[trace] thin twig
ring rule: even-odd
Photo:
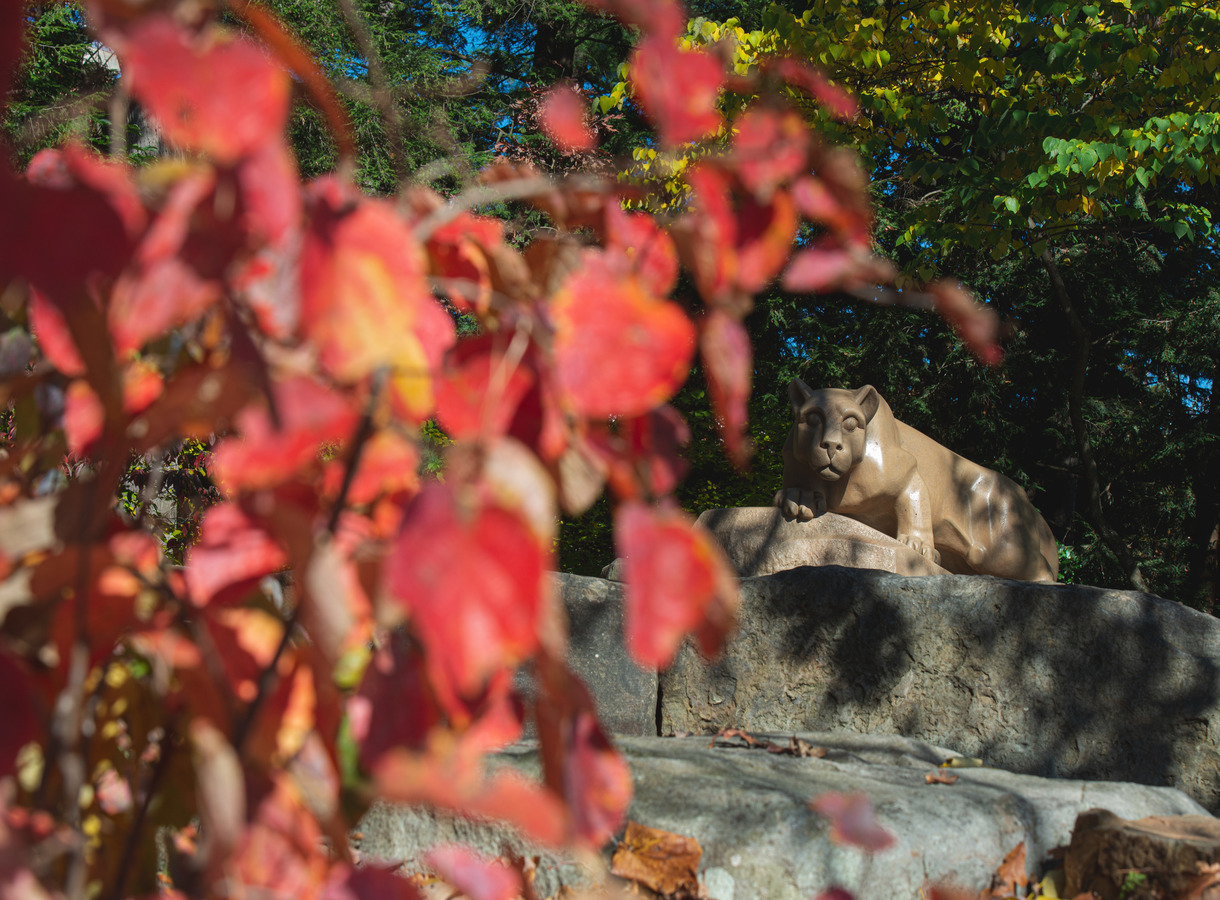
[[[561,182],[545,176],[534,176],[488,185],[477,185],[461,192],[445,205],[433,211],[415,226],[414,233],[419,241],[426,241],[436,230],[469,210],[492,203],[540,196],[572,184],[589,189],[608,190],[604,179],[584,176],[574,176]]]

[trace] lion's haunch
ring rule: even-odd
[[[1056,582],[1058,572],[1057,546],[1048,525],[1015,483],[950,451],[917,430],[896,420],[888,405],[870,385],[855,391],[839,389],[813,390],[797,378],[788,387],[796,422],[784,447],[784,480],[775,502],[789,519],[808,520],[829,511],[848,516],[897,539],[954,573],[991,575],[1029,581]]]

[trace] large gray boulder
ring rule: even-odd
[[[1199,806],[1177,790],[1136,785],[1044,779],[987,768],[954,769],[960,779],[953,785],[928,784],[924,777],[953,752],[906,738],[839,734],[801,734],[808,743],[829,749],[824,758],[782,757],[758,749],[708,748],[708,738],[622,738],[619,743],[632,771],[636,795],[628,816],[641,824],[696,838],[704,850],[700,873],[712,900],[809,900],[831,885],[841,885],[870,900],[912,900],[927,880],[952,881],[970,890],[984,888],[1007,853],[1024,840],[1032,870],[1056,847],[1067,845],[1077,814],[1098,806],[1125,818],[1203,813]],[[360,824],[362,858],[418,867],[421,854],[436,844],[461,840],[488,854],[542,855],[534,890],[541,897],[553,897],[561,886],[580,887],[597,882],[601,873],[570,858],[531,847],[503,828],[445,817],[421,810],[378,806]],[[830,841],[827,822],[807,806],[809,800],[829,791],[862,792],[870,796],[879,822],[897,838],[892,848],[872,856]],[[509,749],[500,760],[536,775],[540,769],[535,746],[527,742]]]
[[[727,726],[772,732],[837,731],[908,736],[949,747],[1003,769],[1049,777],[1125,781],[1177,787],[1215,813],[1220,807],[1220,623],[1215,618],[1152,595],[1074,586],[1030,584],[979,576],[903,577],[874,571],[832,567],[804,568],[743,580],[740,629],[721,660],[709,666],[689,645],[660,677],[660,733],[711,733]]]

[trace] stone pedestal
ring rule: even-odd
[[[741,577],[767,575],[805,565],[818,566],[832,565],[879,570],[895,574],[913,576],[948,574],[946,570],[893,538],[852,519],[829,512],[808,522],[786,521],[778,509],[772,506],[707,510],[699,518],[697,522],[712,531]]]

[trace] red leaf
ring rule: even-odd
[[[676,284],[679,267],[676,251],[672,238],[658,226],[654,217],[643,213],[624,211],[616,202],[606,205],[605,216],[606,248],[618,252],[607,256],[613,261],[622,260],[625,264],[625,270],[637,273],[646,287],[657,296],[667,296]]]
[[[523,353],[514,361],[505,354],[513,334],[498,332],[461,340],[448,355],[442,377],[438,380],[436,402],[438,419],[447,433],[454,439],[487,438],[508,433],[521,402],[536,382],[532,366],[525,363]]]
[[[777,110],[754,106],[733,123],[736,130],[733,140],[733,160],[737,173],[743,184],[759,201],[766,202],[780,185],[809,171],[810,133],[802,118],[793,110]]]
[[[960,284],[949,281],[940,281],[928,286],[938,312],[953,328],[963,342],[980,361],[989,366],[999,365],[1003,355],[998,343],[999,320],[994,310],[977,302]]]
[[[24,33],[25,17],[23,4],[17,0],[3,0],[0,4],[0,98],[7,98],[12,76],[24,48]]]
[[[678,47],[672,35],[661,33],[644,38],[637,46],[631,58],[631,76],[637,100],[657,128],[664,145],[672,147],[701,138],[723,125],[718,108],[719,93],[725,81],[723,66],[715,57],[701,50],[684,51]]]
[[[164,14],[149,14],[127,28],[124,36],[117,41],[125,81],[130,78],[130,90],[155,118],[169,140],[185,149],[205,153],[225,165],[254,152],[265,143],[280,139],[287,116],[291,85],[287,72],[274,63],[260,47],[248,38],[212,27],[197,35],[189,33]]]
[[[56,369],[68,376],[79,376],[85,374],[85,365],[70,333],[62,313],[57,306],[35,289],[30,292],[28,307],[30,327],[43,353]]]
[[[673,490],[689,468],[679,451],[690,441],[690,431],[684,419],[672,406],[664,405],[639,417],[617,419],[613,433],[608,428],[590,429],[586,446],[598,454],[616,494],[623,499],[638,497],[641,488],[652,496],[662,496]]]
[[[431,849],[425,854],[424,861],[451,886],[471,900],[511,900],[522,893],[522,884],[519,874],[501,863],[488,860],[467,847],[459,845],[446,845]]]
[[[542,127],[547,136],[561,149],[567,152],[586,151],[596,146],[596,138],[588,124],[588,101],[580,91],[570,84],[559,84],[549,89],[542,100],[539,114]]]
[[[15,773],[18,753],[25,745],[41,736],[40,716],[35,703],[37,692],[30,675],[22,664],[6,650],[0,648],[0,684],[4,685],[5,696],[0,711],[4,724],[0,731],[0,779]]]
[[[88,383],[81,379],[76,379],[68,386],[64,399],[63,425],[65,434],[65,439],[69,453],[79,458],[85,457],[104,431],[105,421],[105,411],[100,400]]]
[[[568,277],[552,301],[551,312],[555,328],[554,351],[555,376],[567,401],[579,415],[594,418],[640,415],[668,399],[687,377],[694,343],[694,327],[678,305],[655,297],[638,278],[620,276],[599,252],[588,251],[584,265]]]
[[[834,116],[848,122],[857,115],[858,107],[853,97],[846,90],[829,82],[822,72],[800,60],[789,57],[771,61],[767,65],[767,69],[777,74],[780,78],[814,98]]]
[[[827,291],[840,286],[854,275],[859,267],[859,254],[843,247],[832,241],[822,241],[817,245],[799,252],[793,259],[784,274],[783,285],[785,290],[796,293],[815,293]]]
[[[621,826],[632,798],[633,786],[630,769],[604,733],[598,721],[592,696],[579,678],[552,654],[542,654],[535,663],[535,675],[539,690],[533,703],[546,784],[557,794],[563,796],[572,815],[574,837],[590,848],[599,849]]]
[[[624,559],[625,603],[625,634],[629,652],[640,666],[663,669],[671,663],[682,639],[688,632],[695,632],[705,656],[715,656],[733,627],[739,600],[737,581],[719,547],[707,531],[694,527],[688,515],[675,508],[651,508],[637,502],[625,502],[616,511],[614,523],[616,554]]]
[[[219,282],[202,279],[194,269],[175,257],[169,257],[154,263],[138,273],[127,274],[115,285],[108,313],[109,329],[114,340],[116,355],[121,356],[140,349],[148,341],[160,337],[176,327],[196,320],[220,299],[222,292]]]
[[[859,847],[869,852],[880,852],[894,844],[895,838],[876,822],[872,806],[867,795],[861,793],[848,795],[836,792],[828,792],[809,802],[809,807],[829,820],[831,824],[831,838],[835,842]]]
[[[318,900],[420,900],[420,893],[407,879],[389,869],[366,865],[354,868],[344,863],[339,863],[332,867],[328,881],[318,896]]]
[[[282,244],[300,225],[303,206],[298,172],[293,154],[281,140],[260,144],[237,166],[236,175],[241,192],[241,217],[243,230],[259,243]]]
[[[286,482],[302,469],[318,461],[319,448],[326,443],[347,440],[355,432],[358,416],[345,397],[306,377],[296,376],[275,385],[274,396],[278,427],[267,409],[260,405],[248,405],[235,417],[240,436],[223,439],[213,453],[211,471],[217,482],[228,492],[270,487]]]
[[[831,887],[819,894],[817,900],[855,900],[854,895],[845,889],[838,887]]]
[[[543,600],[546,551],[525,520],[515,512],[492,503],[467,506],[454,486],[430,483],[408,506],[401,534],[385,568],[386,583],[393,597],[404,606],[426,650],[431,679],[439,691],[450,690],[462,697],[476,696],[494,673],[528,658],[537,649],[539,619],[545,611]]]
[[[426,683],[422,657],[418,652],[411,652],[410,640],[405,630],[398,629],[391,635],[388,645],[378,647],[369,663],[358,691],[347,703],[347,711],[353,737],[359,743],[361,764],[370,771],[385,753],[394,748],[423,749],[427,736],[440,722],[440,713]]]
[[[391,370],[391,391],[405,416],[418,422],[429,416],[433,409],[433,377],[446,350],[456,341],[456,331],[452,319],[432,297],[424,279],[425,265],[422,249],[389,202],[345,198],[337,184],[325,179],[312,189],[312,217],[303,248],[301,269],[303,326],[320,351],[322,365],[340,381],[358,381],[382,366]]]
[[[712,309],[702,321],[700,344],[706,377],[728,456],[738,468],[743,468],[753,452],[745,433],[747,422],[747,402],[751,393],[752,371],[752,350],[748,334],[739,321],[721,310]]]
[[[216,505],[206,512],[201,526],[199,540],[188,552],[184,574],[190,602],[199,607],[214,603],[241,599],[264,577],[282,569],[288,562],[287,554],[262,526],[249,517],[237,504],[229,502]]]

